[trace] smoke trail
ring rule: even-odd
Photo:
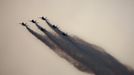
[[[50,38],[50,39],[63,51],[59,52],[64,54],[59,55],[63,57],[71,63],[80,70],[84,71],[91,72],[90,70],[85,67],[87,66],[85,66],[73,58],[76,58],[78,55],[79,57],[81,52],[79,52],[77,47],[75,47],[72,43],[68,42],[69,41],[62,38],[59,36],[54,35],[50,32],[49,32],[45,29],[40,26],[36,23],[35,24],[36,26]]]
[[[49,40],[50,39],[46,37],[48,36],[42,35],[34,31],[27,26],[26,25],[26,29],[33,35],[38,39],[44,43],[45,44],[52,49],[56,49],[56,46]]]
[[[58,36],[53,34],[45,29],[43,28],[34,21],[31,21],[44,33],[45,33],[46,36],[42,36],[38,34],[26,26],[26,27],[30,33],[31,33],[36,37],[43,42],[49,47],[53,50],[60,56],[64,58],[70,62],[72,64],[78,69],[81,71],[89,73],[94,73],[96,75],[134,75],[134,71],[133,70],[128,68],[121,63],[111,55],[109,54],[99,47],[95,45],[88,43],[81,39],[77,37],[73,37],[64,33],[64,32],[60,30],[54,25],[48,22],[46,18],[42,17],[42,19],[46,21],[46,22],[52,29],[53,30],[58,34]]]
[[[99,62],[99,66],[103,64],[103,66],[105,66],[109,68],[111,68],[115,70],[115,74],[116,73],[119,75],[128,75],[128,72],[126,72],[127,68],[122,64],[110,55],[107,53],[101,48],[95,45],[91,44],[88,43],[84,41],[77,37],[71,37],[67,35],[66,36],[62,34],[65,32],[63,32],[57,28],[52,26],[55,26],[51,24],[47,19],[42,19],[45,20],[48,25],[56,32],[57,32],[57,35],[58,33],[60,37],[66,40],[67,40],[73,44],[78,48],[81,50],[82,50],[81,55],[82,53],[83,52],[86,52],[84,53],[83,54],[89,55],[87,56],[89,57],[93,57],[91,58],[95,59],[96,62]],[[90,60],[89,64],[91,62]],[[119,71],[117,70],[120,69]]]
[[[48,37],[44,35],[44,36],[41,35],[32,30],[33,30],[26,26],[27,29],[31,34],[38,38],[38,39],[41,40],[43,43],[45,43],[48,47],[51,48],[53,51],[55,51],[58,55],[61,56],[62,58],[64,58],[69,61],[69,62],[72,63],[73,65],[76,66],[78,69],[82,69],[83,66],[82,65],[80,65],[80,63],[71,57],[70,55],[68,55],[67,53],[63,51],[64,49],[62,48],[62,46],[59,45],[59,46],[57,42],[60,42],[61,43],[61,39],[58,36],[54,36],[53,34],[50,33],[51,33],[43,29],[43,28],[39,27],[39,25],[37,25],[39,29],[44,32],[45,31],[48,36]],[[56,44],[53,44],[54,46],[52,46],[52,42],[50,41],[50,39],[52,40],[55,41]],[[47,38],[50,37],[50,39]],[[48,42],[47,40],[49,40]],[[58,46],[57,46],[58,45]],[[81,66],[81,67],[80,66]]]

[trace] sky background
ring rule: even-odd
[[[81,72],[76,69],[65,60],[56,55],[54,52],[38,40],[28,32],[25,28],[18,24],[23,21],[30,25],[32,28],[32,24],[28,22],[29,20],[34,19],[35,19],[44,24],[38,17],[42,16],[46,16],[52,23],[57,25],[63,30],[69,34],[78,36],[79,37],[89,42],[97,45],[103,48],[109,53],[111,54],[123,63],[134,68],[134,14],[134,0],[0,0],[0,75],[89,75]]]

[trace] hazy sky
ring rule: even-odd
[[[19,22],[25,21],[26,22],[30,25],[32,26],[32,24],[28,22],[30,19],[38,19],[39,16],[47,16],[53,23],[58,25],[61,29],[65,31],[69,34],[77,35],[78,36],[89,42],[93,43],[102,47],[109,53],[113,55],[123,63],[124,63],[134,68],[134,13],[134,1],[132,0],[0,0],[0,11],[1,9],[0,16],[0,24],[1,22],[0,29],[0,75],[64,75],[87,75],[81,72],[80,72],[67,62],[63,59],[59,57],[52,51],[46,46],[34,37],[23,27],[19,25]],[[42,21],[38,21],[42,23],[44,22]]]

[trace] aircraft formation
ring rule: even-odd
[[[47,17],[42,17],[44,16],[40,17],[42,20],[46,21],[46,22],[50,28],[51,28],[55,31],[59,31],[63,36],[68,36],[67,33],[64,32],[60,30],[59,29],[56,25],[51,24],[48,20]],[[42,28],[42,27],[37,24],[39,23],[35,20],[30,20],[30,22],[31,22],[38,26],[38,28],[39,26],[41,30]],[[24,22],[20,23],[21,25],[26,27],[29,26],[25,23]],[[43,28],[43,29],[44,29],[45,28]]]
[[[39,18],[46,22],[49,27],[58,34],[58,36],[53,34],[40,25],[39,24],[36,20],[31,20],[29,21],[36,25],[37,28],[42,31],[45,35],[46,36],[43,36],[39,34],[33,30],[29,27],[28,26],[25,22],[19,23],[23,26],[25,26],[28,31],[34,36],[45,44],[56,53],[61,57],[65,59],[69,62],[75,67],[79,70],[83,72],[90,73],[92,73],[94,75],[134,75],[134,70],[126,66],[119,61],[111,55],[103,50],[99,47],[93,44],[91,44],[77,37],[72,37],[72,36],[67,34],[59,29],[56,25],[51,24],[46,17],[41,17]]]

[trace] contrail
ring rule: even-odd
[[[40,18],[45,21],[52,30],[56,32],[57,35],[56,35],[42,27],[35,21],[33,20],[30,21],[35,24],[39,30],[40,30],[46,35],[41,35],[38,33],[29,28],[25,23],[22,23],[23,27],[24,25],[28,31],[33,35],[40,40],[55,52],[60,56],[68,61],[78,69],[83,72],[90,73],[92,73],[96,75],[134,75],[134,70],[131,69],[127,67],[123,64],[121,63],[115,58],[111,55],[106,52],[105,51],[105,50],[95,45],[88,43],[81,39],[75,36],[71,36],[60,30],[59,29],[59,28],[49,22],[46,18],[42,17]]]

